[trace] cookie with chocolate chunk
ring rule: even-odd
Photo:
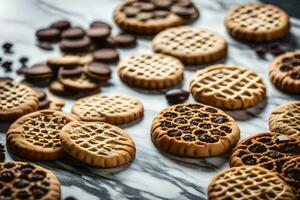
[[[298,156],[288,161],[283,165],[282,170],[282,174],[284,178],[285,181],[291,186],[293,190],[296,195],[297,199],[300,199],[300,161],[300,156]]]
[[[293,93],[300,94],[300,51],[295,51],[297,52],[289,52],[281,55],[275,58],[272,62],[269,67],[269,77],[272,83],[279,89],[283,91]]]
[[[127,31],[133,32],[141,34],[154,34],[159,32],[169,27],[179,26],[195,21],[199,16],[199,12],[198,10],[191,0],[151,0],[147,1],[137,0],[128,0],[130,1],[125,1],[114,10],[113,16],[114,20],[118,26]]]
[[[202,104],[179,104],[167,108],[158,113],[152,123],[151,133],[153,142],[161,149],[176,155],[192,157],[206,157],[219,155],[223,154],[231,148],[236,145],[240,137],[240,131],[238,126],[234,119],[232,118],[224,112],[216,108]]]
[[[60,184],[58,180],[52,172],[40,166],[25,162],[21,162],[11,161],[12,162],[0,163],[0,183],[1,187],[0,194],[0,199],[44,199],[59,200],[61,195],[61,191]]]

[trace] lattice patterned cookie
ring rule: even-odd
[[[160,148],[171,153],[181,156],[198,157],[203,157],[219,155],[223,154],[237,143],[240,137],[240,132],[237,124],[232,118],[222,111],[216,108],[202,104],[180,104],[166,108],[159,113],[158,113],[152,123],[151,133],[154,143]]]
[[[32,200],[36,199],[47,200],[59,200],[61,193],[60,188],[60,184],[58,180],[52,172],[44,168],[30,163],[23,162],[19,162],[11,161],[13,162],[1,163],[0,166],[0,183],[1,187],[0,192],[0,199],[12,199],[17,200],[21,199]]]
[[[124,95],[112,95],[108,96],[102,95],[95,95],[83,98],[76,101],[72,109],[72,113],[79,117],[83,121],[93,121],[106,122],[112,124],[118,124],[127,123],[138,119],[142,117],[144,110],[142,103],[138,100],[130,96]]]
[[[217,174],[212,180],[208,188],[208,199],[211,200],[252,200],[296,200],[296,198],[291,189],[282,179],[275,174],[263,168],[256,166],[243,166],[239,167],[235,167],[224,170]]]
[[[272,83],[278,88],[284,91],[294,93],[300,94],[300,51],[296,51],[298,52],[289,52],[281,55],[275,58],[272,62],[269,67],[269,77]]]
[[[120,62],[117,69],[118,74],[123,81],[128,84],[134,86],[147,89],[160,89],[169,87],[174,86],[181,82],[183,78],[184,74],[184,67],[179,60],[175,58],[161,54],[141,54],[132,56],[127,60]]]
[[[118,26],[125,30],[132,32],[144,34],[154,34],[159,32],[169,27],[178,26],[189,23],[195,20],[199,17],[198,9],[194,5],[191,0],[151,0],[147,1],[139,0],[126,0],[114,10],[113,16],[114,20]]]
[[[34,90],[27,86],[26,85],[17,83],[12,81],[0,81],[0,120],[14,120],[26,114],[37,110],[38,108],[38,99],[36,94]]]
[[[300,125],[299,127],[300,121],[300,101],[292,101],[290,102],[282,105],[274,109],[271,114],[269,118],[269,123],[270,129],[271,131],[287,135],[289,135],[294,138],[300,140]]]
[[[289,17],[287,13],[281,9],[273,5],[268,4],[256,3],[252,3],[248,4],[239,5],[234,7],[226,14],[225,19],[225,25],[228,31],[232,36],[236,38],[245,40],[258,42],[275,40],[283,37],[288,34],[290,26]]]
[[[135,145],[133,141],[127,133],[122,129],[107,123],[101,122],[74,122],[65,126],[62,131],[60,135],[60,139],[63,146],[64,150],[74,157],[81,161],[91,165],[107,168],[108,167],[117,167],[127,163],[134,159],[135,155]]]
[[[227,109],[237,109],[246,108],[254,105],[263,100],[266,94],[266,89],[264,84],[261,78],[254,72],[245,68],[237,66],[225,65],[214,65],[201,70],[198,70],[193,79],[190,83],[190,89],[192,94],[196,101],[215,106],[220,108]]]
[[[190,64],[194,64],[209,63],[220,59],[226,56],[227,48],[227,43],[224,38],[220,35],[212,31],[203,28],[199,28],[191,27],[183,26],[185,27],[170,28],[160,33],[153,39],[152,46],[154,51],[160,53],[167,54],[176,57],[185,63]]]
[[[300,156],[298,156],[288,161],[283,165],[282,170],[282,174],[285,181],[286,182],[291,186],[293,190],[296,195],[297,199],[300,199]]]
[[[75,117],[70,114],[58,111],[52,110],[42,110],[32,113],[28,114],[20,118],[11,125],[8,131],[7,136],[7,143],[11,148],[14,153],[18,155],[29,159],[44,160],[52,160],[57,159],[62,156],[63,150],[61,144],[59,140],[59,134],[62,128],[67,124],[73,121],[76,121]]]

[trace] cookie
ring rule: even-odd
[[[61,191],[60,184],[58,180],[52,172],[40,166],[32,164],[27,162],[23,162],[11,161],[12,162],[0,163],[0,182],[1,186],[0,193],[0,198],[3,199],[39,199],[45,200],[49,199],[54,200],[59,200],[61,195]]]
[[[198,157],[206,157],[219,155],[223,154],[231,148],[236,145],[240,137],[240,130],[233,118],[232,118],[224,112],[216,108],[202,104],[179,104],[167,108],[158,113],[152,123],[151,134],[153,142],[160,148],[168,152],[179,156]]]
[[[14,120],[26,114],[37,110],[38,108],[38,99],[36,94],[34,90],[24,84],[20,84],[12,81],[8,81],[4,80],[5,81],[0,81],[0,120]]]
[[[128,0],[130,1],[125,1],[114,10],[113,17],[114,20],[118,26],[127,31],[142,34],[154,34],[159,32],[169,27],[179,26],[185,24],[189,23],[195,20],[199,17],[199,11],[190,0],[183,1],[173,0],[151,0],[146,2],[141,0]]]
[[[285,181],[287,183],[291,186],[293,190],[296,195],[297,199],[300,199],[300,180],[299,176],[300,172],[300,156],[298,156],[288,161],[283,165],[282,170],[282,174]]]
[[[58,68],[63,66],[66,67],[71,67],[79,65],[84,65],[89,63],[93,61],[93,57],[92,54],[88,53],[68,53],[62,55],[48,58],[47,63],[50,66],[54,68]]]
[[[256,3],[249,3],[236,6],[230,9],[228,13],[226,14],[224,22],[227,29],[230,34],[235,38],[244,40],[249,41],[258,42],[262,42],[276,40],[285,36],[288,34],[290,27],[289,17],[287,13],[281,9],[275,6],[270,4]]]
[[[253,71],[240,66],[224,65],[220,64],[218,65],[214,65],[201,70],[198,70],[190,83],[190,90],[192,94],[196,101],[214,106],[225,109],[241,109],[253,106],[260,102],[265,98],[266,92],[266,88],[260,76]]]
[[[22,73],[25,77],[26,80],[33,81],[40,81],[49,79],[50,81],[54,76],[54,74],[50,67],[45,63],[43,62],[35,64],[31,67],[29,68],[24,68],[22,69]]]
[[[117,73],[122,80],[129,85],[141,88],[148,89],[161,89],[170,87],[174,86],[178,84],[183,80],[184,72],[184,67],[181,62],[177,59],[172,57],[161,54],[140,54],[138,55],[133,55],[128,59],[120,62],[117,69]]]
[[[237,199],[242,200],[275,200],[286,200],[288,199],[293,200],[297,200],[291,189],[282,179],[275,174],[263,168],[256,166],[241,166],[227,169],[220,172],[213,178],[208,188],[208,200],[233,200]]]
[[[108,95],[110,96],[102,95],[95,95],[83,98],[76,101],[73,106],[71,112],[80,118],[81,121],[94,122],[106,122],[112,124],[121,124],[130,122],[138,119],[142,117],[144,110],[142,103],[138,100],[133,97],[125,95]]]
[[[93,53],[93,57],[94,61],[108,63],[114,63],[118,61],[119,59],[119,55],[116,49],[112,48],[102,48],[97,50]]]
[[[288,135],[293,138],[300,140],[300,126],[299,128],[300,120],[300,101],[292,101],[285,104],[281,105],[273,110],[269,118],[269,126],[271,131],[274,132],[280,133],[286,135]]]
[[[63,99],[49,95],[48,94],[47,98],[50,103],[49,104],[49,109],[53,110],[62,111],[63,106],[64,108],[65,102]]]
[[[283,91],[293,93],[300,94],[300,51],[295,51],[297,52],[289,52],[281,55],[275,58],[272,62],[269,67],[269,77],[272,83],[279,89]]]
[[[135,145],[133,141],[127,133],[122,129],[107,123],[101,122],[74,122],[65,126],[62,131],[60,135],[60,139],[63,146],[64,150],[77,159],[85,163],[96,166],[105,168],[112,167],[117,167],[125,164],[134,159],[135,155]]]
[[[13,123],[9,128],[7,135],[7,143],[14,153],[25,158],[37,160],[54,160],[60,158],[63,153],[63,149],[59,140],[59,134],[64,126],[72,121],[76,121],[75,117],[70,114],[58,111],[52,110],[41,110],[26,115],[20,118]]]
[[[191,27],[183,26],[185,27],[170,28],[161,32],[153,39],[152,43],[152,47],[155,52],[170,55],[176,57],[186,64],[197,64],[210,63],[221,59],[225,57],[227,52],[227,43],[224,38],[220,35],[208,29]]]
[[[90,37],[85,36],[84,37],[76,39],[64,39],[60,41],[59,46],[59,47],[62,52],[79,53],[83,52],[87,52],[91,51],[92,47],[92,41],[88,38]]]
[[[102,63],[96,62],[92,62],[90,63],[85,65],[84,68],[84,73],[89,77],[92,79],[94,79],[103,82],[107,81],[111,78],[111,74],[112,72],[108,65]]]

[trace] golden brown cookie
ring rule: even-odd
[[[120,78],[126,83],[133,86],[148,89],[161,89],[170,87],[174,86],[178,84],[183,80],[184,72],[184,67],[181,62],[177,59],[170,56],[165,55],[161,54],[141,54],[132,56],[128,59],[120,62],[117,69],[117,72]]]
[[[122,3],[114,10],[113,17],[114,20],[118,26],[127,31],[133,32],[141,34],[154,34],[159,32],[169,27],[180,26],[191,22],[195,20],[199,17],[198,9],[194,5],[192,1],[188,1],[166,0],[151,0],[146,2],[141,0],[127,0]]]
[[[11,161],[12,162],[0,163],[0,182],[1,186],[0,193],[0,198],[4,200],[5,199],[24,199],[31,200],[35,199],[46,200],[60,200],[61,193],[60,184],[58,180],[52,172],[40,166],[25,162],[21,162]]]
[[[300,156],[298,156],[288,161],[283,165],[282,170],[282,174],[285,181],[286,182],[291,186],[293,190],[296,195],[297,199],[300,199],[300,180],[299,176],[300,172]]]
[[[269,67],[269,77],[272,83],[278,88],[283,91],[300,94],[300,51],[295,51],[297,52],[289,52],[281,55],[275,58],[272,62]]]
[[[185,26],[181,27],[171,28],[165,30],[161,32],[153,39],[152,43],[152,47],[155,52],[161,53],[169,55],[176,57],[185,63],[190,64],[195,64],[210,63],[218,60],[226,56],[227,50],[227,43],[224,38],[220,35],[214,32],[207,29],[196,27],[198,28],[192,27]]]
[[[53,110],[62,111],[63,106],[64,108],[65,102],[63,99],[49,95],[48,94],[47,99],[48,99],[50,103],[49,105],[49,109]]]
[[[72,108],[72,113],[79,117],[81,121],[94,122],[92,121],[99,122],[106,122],[112,124],[121,124],[130,122],[138,119],[143,116],[144,109],[142,103],[138,100],[133,97],[125,95],[108,95],[110,96],[102,95],[95,95],[83,98],[76,101]]]
[[[62,55],[48,58],[47,63],[50,66],[54,68],[58,68],[63,66],[67,67],[80,65],[84,65],[93,61],[93,57],[91,53],[67,53]]]
[[[283,37],[287,35],[289,31],[290,27],[289,17],[287,13],[281,9],[275,6],[270,4],[256,3],[249,3],[236,6],[230,9],[228,13],[226,14],[224,23],[229,33],[235,38],[250,41],[258,42],[275,40]]]
[[[240,137],[240,130],[234,119],[222,111],[216,108],[202,104],[179,104],[167,108],[158,113],[152,123],[151,133],[153,142],[160,148],[166,151],[180,156],[199,157],[206,157],[219,155],[223,154],[231,148],[235,146]]]
[[[28,86],[24,84],[17,83],[12,81],[0,81],[0,120],[14,120],[26,114],[37,110],[38,108],[38,99],[36,94],[35,91]]]
[[[20,118],[11,125],[7,133],[7,143],[14,153],[18,155],[29,159],[40,160],[54,160],[60,158],[63,153],[63,149],[59,140],[59,134],[64,126],[72,121],[76,121],[75,117],[70,114],[58,111],[52,110],[41,110],[26,115]]]
[[[127,133],[122,129],[107,123],[101,122],[74,122],[65,126],[62,131],[60,135],[60,139],[63,146],[64,150],[77,159],[85,163],[96,166],[105,168],[112,167],[117,167],[125,164],[129,162],[134,159],[135,155],[135,145],[133,141]]]
[[[214,65],[201,70],[198,70],[190,83],[190,89],[192,94],[196,101],[214,106],[225,109],[241,109],[256,105],[258,103],[264,99],[266,94],[266,89],[264,84],[261,78],[253,71],[243,67],[228,65],[224,65],[220,64],[218,65]]]
[[[241,166],[227,169],[220,172],[213,178],[208,188],[208,199],[211,200],[263,200],[297,200],[291,189],[282,179],[275,174],[263,168],[256,166]]]

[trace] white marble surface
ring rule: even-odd
[[[150,137],[150,124],[156,113],[167,106],[163,95],[164,91],[148,92],[131,88],[123,84],[114,72],[109,86],[103,87],[101,93],[105,94],[112,93],[125,93],[139,98],[145,106],[145,117],[137,123],[123,127],[132,137],[136,143],[137,149],[136,159],[129,165],[121,168],[105,170],[82,165],[68,157],[56,162],[36,162],[41,165],[52,170],[60,180],[62,187],[62,197],[73,196],[79,199],[196,199],[206,199],[206,191],[211,178],[220,170],[228,167],[228,155],[205,159],[184,159],[161,152],[152,144]],[[91,21],[98,19],[113,23],[111,17],[113,8],[121,1],[118,0],[16,0],[0,0],[0,45],[5,41],[11,41],[15,44],[14,49],[15,53],[11,55],[4,55],[0,51],[0,57],[15,60],[14,70],[19,67],[17,60],[20,56],[25,55],[30,57],[30,63],[42,61],[51,55],[59,54],[58,50],[51,52],[43,51],[35,46],[36,41],[34,34],[36,29],[46,26],[55,20],[64,18],[69,20],[75,25],[87,27]],[[270,55],[264,60],[258,58],[253,50],[253,45],[246,44],[232,39],[226,32],[223,22],[224,13],[231,6],[245,1],[214,0],[206,1],[194,0],[201,13],[200,19],[193,24],[193,26],[200,26],[212,29],[225,37],[229,44],[229,50],[227,58],[222,63],[241,65],[249,68],[255,71],[263,77],[264,82],[267,86],[267,97],[266,101],[252,108],[241,111],[227,112],[238,120],[242,138],[264,131],[268,131],[267,118],[273,108],[290,100],[300,99],[299,95],[291,95],[283,93],[275,89],[270,82],[267,75],[267,68],[272,58]],[[299,49],[300,35],[300,20],[292,19],[291,35],[279,42],[288,50],[294,50]],[[133,54],[144,52],[151,52],[151,39],[139,38],[138,47],[133,49],[120,50],[121,58],[126,58]],[[205,66],[186,67],[185,78],[182,88],[188,89],[188,84],[195,70]],[[8,124],[1,123],[0,141],[5,144],[5,132]],[[64,110],[68,112],[72,106],[73,100],[68,100]],[[24,160],[7,153],[7,159]],[[0,68],[0,76],[4,76],[4,71]],[[10,76],[21,79],[11,72]],[[119,32],[114,24],[114,32]],[[189,97],[189,102],[194,102],[193,98]],[[111,67],[115,73],[115,66]]]

